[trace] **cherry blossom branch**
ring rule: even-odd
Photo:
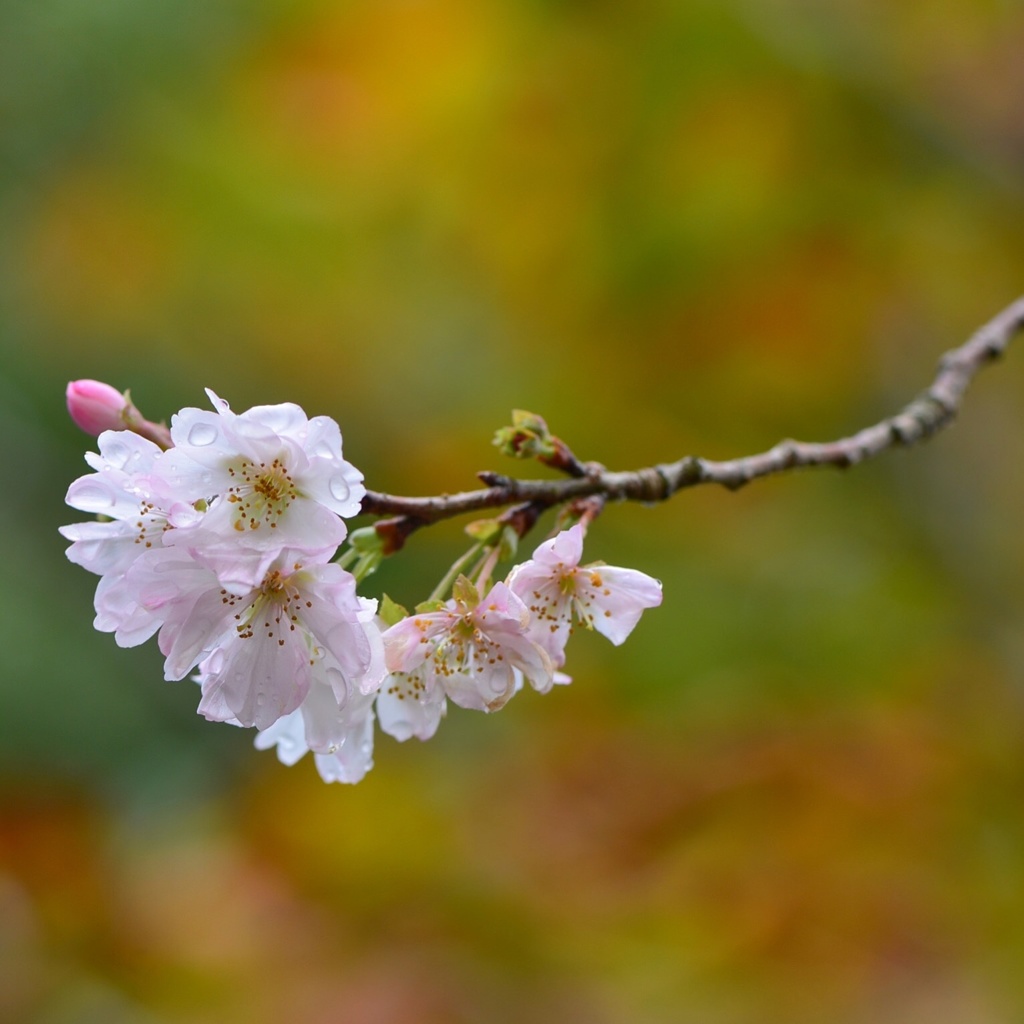
[[[1002,355],[1015,334],[1024,327],[1024,296],[1014,302],[977,331],[966,343],[946,353],[940,360],[937,375],[926,390],[897,413],[850,436],[827,442],[805,442],[787,439],[760,453],[725,461],[714,461],[694,456],[631,471],[609,471],[598,463],[581,463],[561,440],[546,433],[546,424],[538,417],[529,418],[528,427],[506,434],[503,446],[509,454],[531,456],[568,474],[565,480],[523,480],[492,472],[478,473],[486,488],[426,497],[406,497],[368,491],[362,502],[361,512],[392,517],[374,524],[387,554],[398,550],[411,533],[424,526],[467,513],[516,506],[500,517],[523,535],[544,509],[577,499],[638,501],[648,503],[666,500],[684,488],[712,482],[733,491],[754,480],[790,470],[823,466],[852,467],[895,447],[908,447],[927,439],[952,422],[958,412],[965,391],[979,370]],[[591,516],[600,506],[587,509]]]

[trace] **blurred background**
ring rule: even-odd
[[[489,440],[515,406],[541,413],[581,456],[625,469],[693,454],[723,459],[765,449],[782,437],[837,438],[894,411],[930,381],[938,358],[1024,290],[1024,7],[1015,0],[896,4],[875,0],[643,0],[628,4],[563,0],[178,0],[4,0],[0,9],[0,425],[8,441],[0,530],[6,584],[0,591],[0,1019],[36,1024],[515,1023],[644,1024],[987,1024],[1024,1020],[1024,361],[1020,351],[978,378],[956,427],[925,446],[844,473],[822,471],[761,482],[736,494],[700,487],[658,507],[612,506],[590,532],[587,554],[662,578],[666,597],[621,649],[584,634],[569,649],[572,687],[521,696],[491,719],[454,709],[430,744],[378,738],[375,770],[357,787],[323,785],[308,760],[289,770],[251,747],[251,734],[198,719],[194,686],[164,682],[155,645],[124,652],[91,628],[94,578],[65,560],[57,525],[83,518],[62,502],[91,442],[65,418],[63,388],[74,377],[109,380],[156,420],[217,390],[235,407],[289,400],[340,420],[347,454],[375,489],[418,495],[472,487],[476,470],[535,471],[503,462]],[[460,522],[421,532],[366,587],[408,604],[421,600],[465,544]]]

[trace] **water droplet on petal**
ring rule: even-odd
[[[118,440],[108,440],[103,447],[103,455],[108,464],[116,468],[125,469],[128,463],[137,453],[122,441]]]
[[[87,482],[75,487],[69,497],[69,504],[83,511],[96,512],[109,509],[115,505],[115,498],[109,489],[97,483]]]
[[[343,474],[338,473],[330,478],[329,485],[330,492],[334,499],[338,501],[344,501],[348,499],[351,493],[350,487]]]
[[[256,705],[261,708],[264,704],[266,699],[264,693],[260,692],[256,696]]]
[[[336,697],[340,694],[344,696],[347,690],[345,678],[342,672],[334,666],[326,667],[324,674],[326,683],[330,685],[335,692]]]
[[[210,445],[217,439],[218,431],[214,425],[207,423],[201,422],[193,425],[188,432],[187,439],[188,443],[197,447],[204,447]]]

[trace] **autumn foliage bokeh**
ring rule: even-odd
[[[1024,1015],[1024,474],[1024,358],[1019,351],[978,379],[957,425],[927,445],[845,473],[817,472],[755,484],[736,494],[701,487],[656,508],[610,507],[589,533],[588,555],[657,575],[666,597],[620,650],[589,634],[572,641],[570,687],[520,696],[495,717],[455,711],[428,745],[378,739],[376,769],[358,787],[324,786],[308,763],[287,770],[243,733],[198,719],[193,685],[164,683],[155,649],[123,651],[90,628],[92,578],[65,561],[56,527],[79,517],[61,503],[89,442],[64,416],[64,384],[81,376],[111,381],[156,420],[216,389],[236,407],[287,400],[340,421],[347,454],[375,489],[416,495],[473,487],[475,470],[538,471],[504,462],[488,441],[514,407],[537,411],[584,458],[627,469],[692,453],[723,459],[766,448],[782,437],[838,437],[892,412],[928,383],[938,356],[1024,290],[1024,133],[1020,118],[1024,11],[994,0],[925,4],[728,0],[645,3],[261,0],[166,5],[36,0],[0,10],[0,423],[6,443],[0,643],[0,1018],[42,1024],[343,1022],[659,1024],[997,1024]],[[409,605],[423,598],[466,542],[457,523],[421,532],[368,585]]]

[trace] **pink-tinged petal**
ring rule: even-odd
[[[138,496],[125,490],[122,479],[118,478],[119,474],[95,473],[78,478],[70,485],[65,499],[67,504],[76,509],[92,514],[104,515],[115,519],[126,519],[132,516],[138,516],[140,505]]]
[[[230,428],[230,421],[218,413],[187,406],[172,416],[170,429],[173,446],[172,450],[183,452],[200,464],[211,469],[219,467],[222,462],[239,454],[237,440]]]
[[[645,609],[660,606],[663,597],[660,582],[637,570],[601,565],[579,569],[577,595],[577,609],[580,619],[608,638],[612,643],[619,645],[629,636]]]
[[[139,602],[153,612],[161,612],[168,606],[186,604],[190,606],[199,595],[210,588],[216,588],[216,580],[212,573],[189,557],[187,553],[170,548],[162,548],[146,552],[135,561],[125,577]]]
[[[311,501],[301,500],[293,502],[284,515],[261,515],[259,511],[250,514],[242,504],[219,499],[210,509],[203,521],[204,528],[211,534],[219,533],[227,545],[244,546],[269,551],[279,551],[284,548],[293,548],[310,554],[334,552],[347,535],[347,524],[330,510]]]
[[[98,460],[101,465],[95,465],[87,453],[87,461],[96,468],[115,469],[131,476],[148,474],[157,460],[162,456],[163,452],[155,443],[131,431],[120,429],[111,429],[100,434],[98,438],[99,455]]]
[[[412,737],[425,741],[434,735],[447,708],[443,687],[419,673],[395,673],[388,676],[377,695],[376,707],[378,720],[382,730],[397,740],[404,741]]]
[[[214,693],[203,692],[197,712],[209,720],[240,726],[231,709],[224,701],[221,691],[218,690]],[[225,662],[224,649],[216,648],[197,665],[197,674],[190,677],[202,687],[206,678],[221,675]]]
[[[222,590],[211,572],[188,557],[187,553],[164,547],[147,553],[136,560],[124,577],[139,605],[160,619],[162,625],[157,643],[166,657],[165,674],[168,679],[182,678],[196,663],[216,646],[216,640],[234,626],[235,604],[238,600]]]
[[[383,645],[376,627],[368,627],[363,623],[340,619],[331,626],[319,625],[326,616],[316,616],[317,628],[308,619],[306,624],[317,641],[330,656],[332,668],[330,674],[331,683],[339,698],[353,690],[363,693],[371,693],[378,688],[384,676]],[[327,638],[323,639],[322,629],[328,629]]]
[[[139,605],[122,577],[104,576],[97,585],[94,603],[96,612],[94,626],[98,631],[114,633],[116,643],[124,649],[142,644],[155,634],[161,625],[161,620]]]
[[[519,669],[533,688],[542,693],[548,692],[552,686],[554,670],[554,665],[551,658],[545,650],[526,636],[514,633],[492,632],[491,637],[500,642],[501,649],[505,657],[514,667]],[[514,687],[507,695],[505,699],[509,699],[515,691]]]
[[[301,712],[305,728],[305,739],[310,750],[319,753],[334,753],[344,740],[347,723],[331,686],[313,679],[302,705]]]
[[[187,452],[176,447],[168,450],[154,469],[153,475],[167,493],[178,496],[179,500],[190,504],[199,500],[208,500],[216,494],[219,486],[216,473],[210,468],[195,459]]]
[[[384,632],[385,663],[389,672],[410,672],[417,668],[433,651],[432,641],[446,632],[458,617],[449,611],[411,615],[392,626]]]
[[[315,473],[311,473],[300,481],[303,491],[309,498],[340,516],[351,517],[359,513],[366,489],[363,483],[363,474],[348,463],[339,460],[337,464],[331,464],[323,460],[318,460],[314,465]]]
[[[164,540],[165,549],[176,551],[178,557],[189,559],[215,576],[220,586],[233,595],[243,596],[256,589],[280,556],[280,551],[246,547],[214,530],[209,530],[204,520],[196,526],[169,531]]]
[[[279,403],[281,404],[255,406],[235,417],[233,428],[244,436],[259,437],[287,437],[300,444],[306,433],[308,419],[301,407],[293,403]]]
[[[511,664],[502,662],[474,674],[468,671],[451,671],[443,676],[446,695],[457,705],[467,709],[489,712],[501,709],[517,691],[515,671]]]
[[[370,651],[369,663],[363,671],[361,678],[356,681],[361,694],[376,694],[387,674],[381,622],[376,618],[377,603],[375,599],[358,598],[362,609],[362,623],[369,641]]]
[[[308,653],[301,635],[286,632],[280,641],[257,631],[246,639],[233,638],[230,656],[226,655],[220,672],[204,676],[202,685],[205,698],[217,707],[221,702],[230,708],[241,725],[265,729],[283,716],[297,709],[308,692],[310,673]]]
[[[265,750],[275,746],[279,760],[287,766],[293,766],[310,750],[305,741],[305,727],[303,717],[300,710],[287,714],[265,729],[257,733],[254,743],[257,749]]]
[[[213,650],[221,639],[234,626],[234,614],[231,606],[226,606],[219,590],[210,588],[196,597],[190,595],[172,607],[158,636],[158,645],[165,658],[165,679],[174,680],[184,678],[199,661]]]
[[[340,429],[336,421],[326,416],[316,416],[309,419],[307,424],[303,441],[303,446],[311,460],[322,459],[329,461],[338,461],[342,459],[342,439]]]
[[[219,396],[210,388],[203,389],[215,411],[220,415],[228,422],[232,421],[236,415],[231,411],[229,403],[224,399]]]
[[[523,601],[504,582],[499,582],[494,585],[486,596],[482,598],[474,613],[474,617],[484,629],[492,621],[500,622],[507,619],[513,620],[523,629],[529,621],[529,611]]]
[[[584,531],[582,524],[578,523],[567,530],[562,531],[554,537],[543,543],[534,552],[533,559],[545,565],[552,566],[563,566],[567,569],[571,569],[579,564],[583,549]]]
[[[190,528],[199,524],[206,513],[200,511],[192,504],[172,500],[166,505],[166,520],[169,526],[178,529]]]
[[[284,716],[257,734],[255,744],[258,749],[276,748],[279,759],[285,764],[293,765],[307,752],[312,750],[319,773],[325,781],[353,783],[361,780],[372,766],[373,736],[373,698],[356,694],[349,702],[340,706],[334,699],[330,686],[324,683],[318,669],[314,667],[314,675],[306,695],[298,709]]]
[[[306,627],[320,646],[329,652],[346,682],[368,692],[376,688],[383,677],[383,646],[378,629],[372,621],[376,603],[365,602],[356,595],[356,584],[353,576],[336,564],[305,566],[298,575],[303,590],[302,615]],[[367,678],[368,674],[375,674],[375,678]]]
[[[572,596],[561,586],[562,576],[542,567],[531,561],[516,568],[523,570],[510,576],[510,588],[519,596],[526,606],[530,617],[527,627],[527,633],[534,642],[541,645],[556,664],[564,662],[564,649],[571,633],[572,619]],[[571,575],[576,570],[569,570],[567,575]]]
[[[364,720],[353,725],[340,749],[332,754],[318,753],[314,754],[315,764],[322,779],[326,782],[338,782],[352,784],[361,781],[373,766],[373,719],[372,710]]]
[[[317,678],[313,681],[301,707],[305,728],[305,738],[309,747],[314,753],[335,754],[349,741],[353,734],[360,735],[363,724],[368,718],[372,718],[373,697],[356,694],[342,705],[336,701],[332,689]]]
[[[68,560],[98,575],[116,574],[121,576],[139,555],[139,530],[124,521],[86,522],[59,527],[61,535],[73,542],[65,553]]]

